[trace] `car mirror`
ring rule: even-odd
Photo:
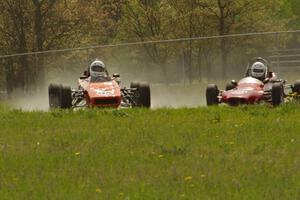
[[[235,80],[231,80],[231,84],[235,86],[237,86],[237,81]]]
[[[264,84],[269,82],[270,79],[268,78],[264,79],[263,82]]]
[[[120,78],[120,74],[115,73],[116,74],[111,75],[115,78]]]

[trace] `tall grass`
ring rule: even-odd
[[[10,110],[0,106],[0,199],[7,199],[296,199],[300,198],[300,107],[296,105],[287,105],[275,108],[270,108],[265,106],[196,108],[192,109],[168,109],[146,110],[141,109],[66,111],[38,112],[24,112],[20,110]]]

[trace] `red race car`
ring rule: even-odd
[[[245,77],[238,82],[234,80],[229,84],[227,85],[225,90],[219,90],[215,84],[209,84],[206,90],[206,97],[207,105],[216,105],[221,103],[225,103],[229,105],[234,106],[242,104],[253,104],[258,103],[265,102],[269,103],[273,105],[278,105],[286,101],[291,100],[298,100],[300,93],[300,81],[297,81],[294,85],[286,84],[286,80],[278,79],[275,73],[269,71],[268,66],[268,62],[264,59],[258,57],[252,60],[248,65]]]
[[[49,96],[49,102],[50,108],[59,108],[64,109],[86,107],[102,107],[100,108],[109,107],[113,108],[124,107],[143,107],[150,108],[151,104],[150,93],[150,88],[149,84],[142,82],[133,82],[130,84],[130,88],[122,88],[120,85],[120,78],[119,74],[115,74],[111,77],[108,73],[103,62],[99,60],[95,60],[89,67],[88,71],[85,71],[84,76],[80,77],[78,81],[79,85],[78,88],[74,89],[60,85],[54,84],[50,84],[48,88]]]

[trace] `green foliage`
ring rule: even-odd
[[[288,21],[287,26],[288,28],[293,29],[299,29],[300,27],[300,21],[299,23],[300,18],[300,14],[299,9],[300,11],[300,6],[299,1],[295,0],[285,0],[283,4],[280,12],[280,16]]]
[[[204,0],[200,1],[192,0],[187,1],[179,0],[159,0],[155,1],[123,0],[56,1],[20,0],[7,0],[0,2],[0,48],[0,54],[9,54],[67,48],[99,44],[107,44],[121,42],[159,40],[239,33],[285,30],[299,28],[299,4],[297,0],[263,0],[259,1],[243,0],[230,1],[226,0]],[[200,67],[203,61],[205,66],[216,65],[223,66],[223,76],[225,76],[226,67],[237,63],[230,63],[231,52],[226,52],[238,45],[242,47],[249,46],[249,42],[255,47],[250,50],[252,54],[259,54],[260,44],[267,48],[267,44],[272,46],[273,42],[257,39],[244,39],[240,41],[216,40],[205,49],[204,40],[195,45],[189,43],[173,48],[169,46],[156,44],[145,45],[138,49],[130,51],[130,55],[136,55],[134,59],[126,57],[129,53],[124,54],[121,60],[132,60],[139,66],[155,67],[163,73],[167,81],[168,77],[167,67],[175,65],[179,58],[183,56],[187,77],[192,81],[196,70],[201,71]],[[1,60],[0,80],[5,84],[9,93],[16,89],[28,90],[31,85],[44,84],[46,73],[49,69],[63,68],[62,60],[57,57],[67,60],[86,59],[84,53],[80,52],[80,55],[46,54],[35,56],[24,56]],[[222,63],[212,63],[219,53],[214,53],[211,49],[217,50],[221,48]],[[292,38],[290,44],[294,44],[300,39]],[[109,57],[116,57],[108,49]]]
[[[2,199],[192,199],[293,199],[299,197],[299,149],[300,135],[299,114],[297,105],[286,105],[281,107],[271,108],[264,106],[251,106],[238,108],[222,107],[183,109],[169,109],[147,110],[142,109],[106,110],[91,109],[93,110],[38,112],[23,112],[19,110],[9,110],[1,108],[0,113],[1,132],[0,151],[0,194]]]

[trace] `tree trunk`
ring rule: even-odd
[[[21,91],[27,92],[28,90],[28,67],[29,65],[28,60],[26,55],[22,56],[20,56],[19,59],[20,67],[18,79],[17,84],[18,82],[17,87],[21,89],[23,90]],[[22,53],[27,52],[26,35],[25,36],[24,25],[24,19],[20,20],[21,24],[20,42],[19,47],[19,52]]]
[[[28,63],[27,56],[20,56],[19,58],[20,68],[19,72],[18,75],[19,73],[17,80],[18,78],[17,83],[17,88],[18,88],[25,92],[28,92],[28,79],[31,77],[28,77],[28,65],[29,65]]]
[[[191,41],[190,41],[187,48],[185,49],[183,59],[184,57],[185,71],[185,72],[187,75],[189,83],[192,83],[193,78],[192,63],[192,46]]]
[[[44,39],[43,26],[43,17],[41,9],[41,4],[39,0],[32,0],[34,1],[35,9],[34,23],[35,45],[35,50],[39,52],[39,51],[43,51],[43,43]],[[45,75],[44,58],[43,54],[39,54],[37,57],[36,68],[38,76],[37,77],[37,82],[36,84],[40,86],[37,88],[41,90],[45,83]]]
[[[198,72],[198,81],[201,82],[202,80],[202,65],[201,61],[202,59],[201,57],[202,53],[202,49],[204,49],[200,46],[199,48],[198,46],[198,52],[197,50],[198,55],[197,58],[197,62],[198,68],[197,66]]]
[[[13,91],[14,87],[15,80],[13,67],[13,63],[12,58],[7,58],[6,60],[5,58],[4,65],[5,78],[6,84],[6,89],[8,97],[10,97]]]
[[[221,78],[224,79],[225,79],[227,74],[226,75],[227,69],[227,51],[228,49],[226,47],[226,38],[221,38],[221,58],[222,63],[221,74]],[[219,20],[219,35],[224,36],[226,33],[225,16],[224,9],[225,11],[225,5],[222,5],[222,0],[218,0],[218,4],[220,13]]]
[[[221,58],[222,62],[221,77],[222,79],[226,79],[227,75],[227,62],[228,64],[227,59],[228,55],[227,54],[228,48],[227,50],[226,40],[227,39],[223,38],[221,40]]]

